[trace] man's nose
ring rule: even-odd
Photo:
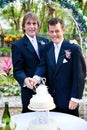
[[[56,32],[54,30],[53,35],[56,35]]]
[[[31,23],[30,26],[33,27],[34,27],[34,24]]]

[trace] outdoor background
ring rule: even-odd
[[[8,100],[10,103],[10,108],[14,108],[11,110],[11,114],[20,113],[21,111],[20,91],[20,87],[16,81],[13,76],[12,66],[11,57],[11,47],[12,43],[23,36],[23,34],[21,26],[22,19],[25,13],[29,11],[32,11],[36,13],[40,20],[41,24],[40,23],[40,28],[38,32],[38,34],[43,36],[48,37],[47,26],[47,21],[52,17],[58,17],[63,19],[66,27],[66,31],[65,38],[70,40],[72,39],[76,39],[79,45],[81,46],[83,55],[87,65],[87,0],[0,0],[0,107],[1,113],[0,117],[1,117],[3,109],[3,104],[5,100]],[[81,107],[80,111],[81,115],[84,119],[85,116],[87,116],[87,97],[86,99],[87,93],[87,84],[86,82],[83,96],[83,98],[86,100],[81,100]],[[16,97],[17,98],[12,100],[6,99],[4,98],[6,97],[11,97],[11,99],[12,99],[15,95]],[[7,69],[7,70],[5,69],[6,67]]]

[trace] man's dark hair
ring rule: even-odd
[[[56,18],[51,18],[48,22],[48,28],[49,30],[49,25],[53,26],[57,24],[58,23],[60,23],[62,28],[64,28],[64,23],[62,19]]]

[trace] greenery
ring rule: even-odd
[[[2,71],[4,72],[0,73],[0,96],[16,96],[20,95],[20,87],[15,79],[14,79],[13,75],[12,71],[13,73],[12,68],[12,62],[10,58],[4,58],[2,62],[0,63],[1,65]]]
[[[85,38],[87,35],[87,18],[83,13],[81,9],[79,8],[78,4],[74,4],[76,3],[72,0],[60,0],[60,5],[65,8],[68,8],[68,10],[72,10],[73,18],[77,26],[79,35],[81,39],[79,40],[86,40],[86,38]],[[68,12],[67,10],[68,14],[70,14],[69,11]]]
[[[40,20],[41,24],[40,25],[40,29],[38,33],[41,35],[48,37],[47,28],[47,21],[52,17],[58,17],[64,20],[66,28],[66,33],[65,35],[66,39],[76,39],[81,46],[85,54],[87,51],[87,10],[87,0],[19,0],[19,2],[15,0],[1,0],[0,3],[0,16],[8,22],[10,26],[10,28],[6,29],[1,23],[0,27],[3,32],[4,36],[4,44],[3,48],[1,45],[0,52],[3,53],[10,53],[11,51],[11,44],[16,40],[20,38],[23,34],[21,26],[22,19],[25,13],[29,11],[31,11],[35,12],[38,16]],[[12,67],[9,75],[6,73],[3,74],[5,75],[0,76],[0,95],[6,95],[4,96],[13,95],[20,95],[20,88],[18,84],[14,78],[12,72]],[[87,86],[87,84],[85,85]],[[87,91],[87,87],[86,88]]]
[[[16,81],[13,77],[14,76],[9,77],[9,83],[6,76],[2,76],[1,78],[0,76],[0,96],[19,96],[20,94],[20,87]]]
[[[85,43],[87,39],[86,37],[87,35],[87,12],[86,8],[87,6],[87,2],[84,2],[84,0],[80,1],[81,0],[39,0],[35,1],[31,0],[19,0],[19,2],[15,0],[3,0],[3,2],[1,4],[0,12],[4,19],[7,19],[11,27],[11,28],[7,30],[3,29],[5,34],[5,32],[9,34],[10,31],[10,34],[15,34],[22,33],[21,24],[22,19],[24,15],[27,11],[31,11],[35,12],[38,16],[41,22],[41,24],[39,32],[42,36],[43,35],[47,36],[47,21],[52,17],[57,17],[61,18],[65,21],[65,25],[67,29],[66,34],[67,35],[65,35],[67,39],[76,39],[81,46],[82,43],[82,48],[86,49],[86,45]],[[78,28],[77,26],[71,17],[73,17],[76,22],[78,24]],[[79,29],[80,31],[77,30]],[[81,44],[79,43],[82,42]]]
[[[11,53],[11,49],[7,47],[2,47],[1,49],[0,47],[0,51],[3,52]]]

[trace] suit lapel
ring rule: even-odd
[[[47,54],[48,58],[49,61],[51,66],[53,67],[51,68],[55,68],[56,63],[55,60],[54,47],[53,42],[52,45]]]
[[[42,47],[40,39],[37,37],[36,36],[37,40],[38,47],[39,57],[41,53],[41,47]]]
[[[39,56],[41,56],[42,50],[45,43],[39,36],[36,36],[38,46]],[[40,43],[43,42],[44,42],[44,44]]]
[[[39,57],[37,55],[35,50],[30,41],[27,37],[26,35],[25,37],[25,44],[28,51],[33,54],[35,58],[39,59]]]

